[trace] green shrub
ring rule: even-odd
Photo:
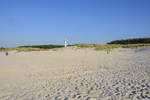
[[[91,44],[76,44],[77,47],[84,48],[92,48],[94,46]]]
[[[117,40],[109,42],[108,44],[150,44],[150,38],[132,38],[134,39],[129,39],[121,40]]]
[[[105,51],[110,50],[112,50],[119,47],[119,45],[113,44],[114,45],[109,44],[111,45],[106,44],[108,45],[96,45],[95,50],[107,50]]]
[[[34,45],[30,46],[21,46],[18,48],[36,48],[47,49],[60,48],[65,46],[62,45]]]
[[[126,45],[121,45],[122,48],[134,48],[143,47],[150,46],[150,44],[124,44]]]
[[[32,47],[28,48],[30,47],[26,48],[25,47],[23,48],[17,48],[15,49],[19,52],[24,51],[40,51],[42,49],[38,48],[30,48]]]
[[[82,48],[94,48],[96,50],[111,50],[115,48],[118,48],[119,46],[120,45],[112,44],[103,45],[97,44],[78,44],[75,46]]]

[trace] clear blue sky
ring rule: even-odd
[[[0,46],[6,46],[10,47],[18,45],[22,45],[45,44],[63,44],[64,39],[68,39],[71,44],[76,43],[99,43],[103,44],[112,40],[120,39],[133,38],[146,37],[150,37],[150,0],[0,0]]]

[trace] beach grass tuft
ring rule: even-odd
[[[15,51],[15,50],[19,52],[24,51],[40,51],[42,49],[38,48],[0,48],[0,51]]]
[[[125,44],[120,46],[123,48],[136,48],[143,47],[150,46],[150,44]]]
[[[80,48],[93,48],[98,51],[101,50],[113,50],[114,48],[118,48],[120,46],[117,44],[108,44],[104,45],[98,44],[77,44],[76,46]]]

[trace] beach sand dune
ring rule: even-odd
[[[66,47],[68,48],[53,49],[46,51],[39,51],[23,52],[11,51],[7,57],[4,52],[0,52],[0,100],[150,100],[150,47],[145,48],[135,49],[126,49],[120,48],[116,49],[109,54],[104,51],[96,51],[92,49],[81,49],[74,47]]]

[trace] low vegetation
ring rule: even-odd
[[[118,48],[119,46],[120,45],[112,44],[101,45],[99,44],[78,44],[75,46],[82,48],[94,48],[96,50],[113,50],[114,48]]]
[[[77,44],[76,46],[80,48],[94,48],[96,50],[104,50],[108,51],[112,50],[116,48],[122,47],[123,48],[136,48],[143,47],[150,46],[150,44],[108,44],[104,45],[96,44]]]
[[[150,44],[125,44],[120,46],[123,48],[136,48],[143,47],[150,46]]]
[[[104,50],[109,51],[119,47],[119,45],[114,44],[110,45],[106,44],[108,45],[95,45],[95,50]]]
[[[150,38],[133,38],[133,39],[119,40],[112,41],[109,43],[107,44],[150,44]]]
[[[38,51],[50,49],[56,48],[60,48],[64,46],[62,45],[33,45],[31,46],[20,46],[16,48],[0,48],[0,51],[8,51],[17,50],[18,52],[23,51]]]
[[[76,44],[74,45],[80,48],[93,48],[95,44]]]
[[[47,49],[60,48],[65,46],[62,45],[34,45],[30,46],[21,46],[18,48],[34,48]]]
[[[104,45],[96,44],[82,44],[68,45],[71,46],[76,46],[80,48],[94,48],[96,50],[103,50],[110,51],[114,49],[119,47],[126,48],[136,48],[141,47],[150,46],[150,38],[138,38],[134,39],[120,40],[113,41],[108,43]],[[31,46],[20,46],[16,48],[0,48],[0,51],[9,51],[16,50],[20,52],[21,51],[38,51],[50,49],[57,48],[61,48],[65,46],[61,45],[33,45]]]
[[[39,51],[43,49],[37,48],[33,48],[29,47],[31,48],[0,48],[0,51],[11,51],[15,50],[19,52],[22,51]]]
[[[136,48],[141,47],[150,46],[150,38],[135,38],[131,39],[121,40],[117,40],[107,43],[110,44],[117,44],[121,46],[123,48]]]

